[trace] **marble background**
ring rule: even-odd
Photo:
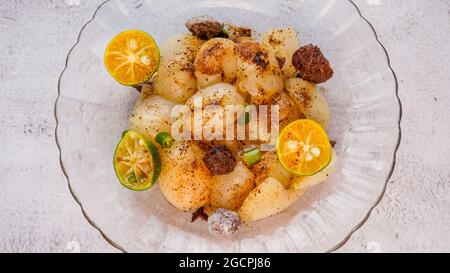
[[[82,26],[92,17],[93,13],[102,0],[1,0],[0,5],[0,196],[0,252],[116,252],[86,220],[70,194],[58,160],[58,151],[55,143],[53,107],[57,94],[57,81],[69,49],[73,45]],[[450,0],[355,0],[365,17],[373,24],[390,55],[393,68],[399,79],[400,95],[403,105],[403,140],[398,154],[397,167],[391,179],[385,196],[368,221],[339,251],[344,252],[450,252],[450,121]]]

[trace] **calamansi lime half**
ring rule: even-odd
[[[119,34],[108,44],[104,58],[104,62],[107,69],[113,78],[123,85],[134,86],[141,84],[149,80],[154,74],[159,66],[160,58],[160,52],[153,38],[146,32],[138,30],[129,30]]]
[[[305,119],[296,121],[288,125],[280,134],[277,145],[277,151],[279,159],[284,168],[290,172],[298,176],[311,176],[316,174],[328,166],[332,157],[332,147],[327,134],[323,127],[314,121]]]
[[[155,146],[148,139],[134,131],[126,131],[116,148],[114,159],[114,167],[117,176],[122,185],[131,190],[138,191],[143,191],[149,189],[156,183],[161,171],[161,161],[160,156]]]

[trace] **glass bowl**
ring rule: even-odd
[[[370,24],[364,19],[352,2],[337,0],[285,0],[281,1],[263,0],[200,0],[196,1],[172,0],[159,1],[153,0],[110,0],[101,5],[93,18],[81,31],[78,42],[70,52],[65,69],[60,79],[59,94],[55,109],[57,121],[57,142],[61,152],[61,162],[73,195],[82,208],[87,219],[113,245],[123,251],[132,252],[326,252],[339,248],[366,219],[383,194],[388,180],[393,170],[396,151],[399,145],[401,108],[397,93],[397,83],[386,53]],[[201,221],[190,223],[191,214],[178,211],[165,200],[157,187],[149,191],[140,193],[128,191],[118,183],[113,170],[112,159],[115,146],[128,125],[128,117],[139,94],[129,88],[120,86],[110,77],[103,65],[103,53],[108,42],[119,32],[129,29],[142,29],[152,34],[159,45],[175,33],[186,32],[184,24],[190,17],[208,14],[221,20],[249,26],[261,33],[271,27],[292,26],[299,32],[302,44],[312,43],[320,46],[335,68],[335,77],[325,84],[333,118],[330,134],[332,139],[337,141],[336,151],[340,159],[338,171],[326,184],[310,189],[303,198],[285,212],[265,220],[245,226],[238,235],[227,239],[214,238],[207,233],[207,224]]]

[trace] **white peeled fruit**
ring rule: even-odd
[[[287,92],[282,92],[276,97],[272,100],[271,104],[274,105],[278,105],[279,107],[279,127],[280,131],[292,122],[301,119],[303,116],[299,108],[296,103],[290,96],[285,93]]]
[[[159,179],[160,188],[164,196],[172,205],[181,210],[186,211],[195,211],[204,206],[210,203],[210,194],[213,183],[215,183],[214,178],[206,167],[203,162],[204,153],[196,144],[176,142],[171,148],[162,150],[161,154],[162,160],[162,170]]]
[[[288,208],[302,196],[306,192],[306,188],[294,189],[286,189],[281,182],[274,178],[269,177],[249,194],[238,212],[242,221],[247,222],[257,221],[272,216],[281,212]]]
[[[170,115],[172,108],[175,104],[170,101],[165,99],[158,95],[152,95],[148,96],[145,92],[141,96],[141,97],[135,106],[130,119],[130,129],[135,131],[152,139],[160,132],[171,132],[171,120]]]
[[[198,52],[203,43],[203,41],[189,34],[181,34],[170,38],[165,44],[161,46],[161,60],[158,72],[155,77],[155,89],[158,94],[169,100],[179,103],[183,103],[197,91],[197,80],[194,73],[194,62]]]
[[[234,106],[241,105],[243,110],[245,103],[244,97],[237,92],[235,86],[225,83],[219,83],[206,88],[198,92],[188,100],[186,104],[193,114],[196,107],[202,107],[202,120],[196,120],[194,124],[195,115],[192,115],[192,122],[191,130],[195,136],[202,136],[207,139],[212,139],[216,133],[218,138],[222,135],[222,138],[226,136],[227,129],[226,116],[226,106]],[[211,136],[206,136],[202,133],[206,131],[214,131],[215,133],[211,133]],[[231,127],[235,123],[229,123]],[[198,100],[199,104],[197,106],[196,104]]]
[[[256,177],[255,184],[259,185],[263,182],[269,177],[273,177],[283,184],[284,188],[290,188],[291,182],[292,174],[287,171],[280,163],[277,156],[276,152],[266,152],[262,157],[260,162],[253,166],[252,170]]]
[[[259,105],[269,102],[274,97],[283,91],[284,83],[284,78],[278,63],[275,57],[267,48],[257,41],[248,40],[240,43],[236,49],[238,57],[237,66],[238,71],[237,76],[237,86],[238,90],[242,95],[250,94],[252,98],[252,102]]]
[[[280,65],[285,78],[290,78],[295,77],[297,72],[295,68],[292,63],[292,59],[294,54],[300,47],[300,45],[297,34],[295,30],[291,28],[275,28],[270,30],[265,34],[263,39],[263,43],[276,57]]]
[[[199,91],[189,99],[186,104],[192,112],[194,109],[194,103],[196,100],[202,99],[203,105],[201,105],[205,107],[211,105],[215,105],[224,107],[228,105],[245,105],[245,100],[243,96],[237,92],[236,87],[233,85],[225,83],[220,83],[208,87]]]
[[[218,208],[222,208],[230,210],[237,210],[242,204],[250,192],[255,188],[254,177],[253,173],[247,168],[243,162],[239,162],[232,173],[224,175],[216,176],[216,182],[213,184],[211,194],[211,206]]]
[[[313,84],[309,82],[302,79],[297,78],[293,78],[286,81],[285,88],[286,91],[297,104],[301,111],[307,119],[310,119],[316,121],[326,129],[329,127],[331,120],[331,115],[329,105],[325,97],[319,89]]]
[[[237,72],[237,60],[235,52],[236,45],[232,40],[221,38],[215,38],[206,42],[200,49],[195,61],[195,74],[197,78],[199,88],[205,88],[212,85],[223,82],[228,83],[232,83],[235,81]]]

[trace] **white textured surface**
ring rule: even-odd
[[[53,104],[56,97],[58,76],[63,68],[66,54],[75,41],[80,28],[91,16],[101,0],[19,1],[0,1],[0,79],[1,83],[0,112],[0,140],[3,146],[0,167],[3,175],[0,181],[0,251],[12,252],[25,251],[77,252],[114,251],[86,221],[68,191],[66,182],[59,167],[58,154],[54,140]],[[398,156],[398,164],[385,196],[368,221],[341,250],[371,252],[384,251],[450,251],[450,164],[446,157],[450,152],[450,121],[450,80],[449,76],[450,50],[450,2],[444,0],[422,1],[357,0],[357,4],[378,32],[381,41],[390,53],[392,65],[399,79],[400,93],[404,108],[403,126],[403,140]]]

